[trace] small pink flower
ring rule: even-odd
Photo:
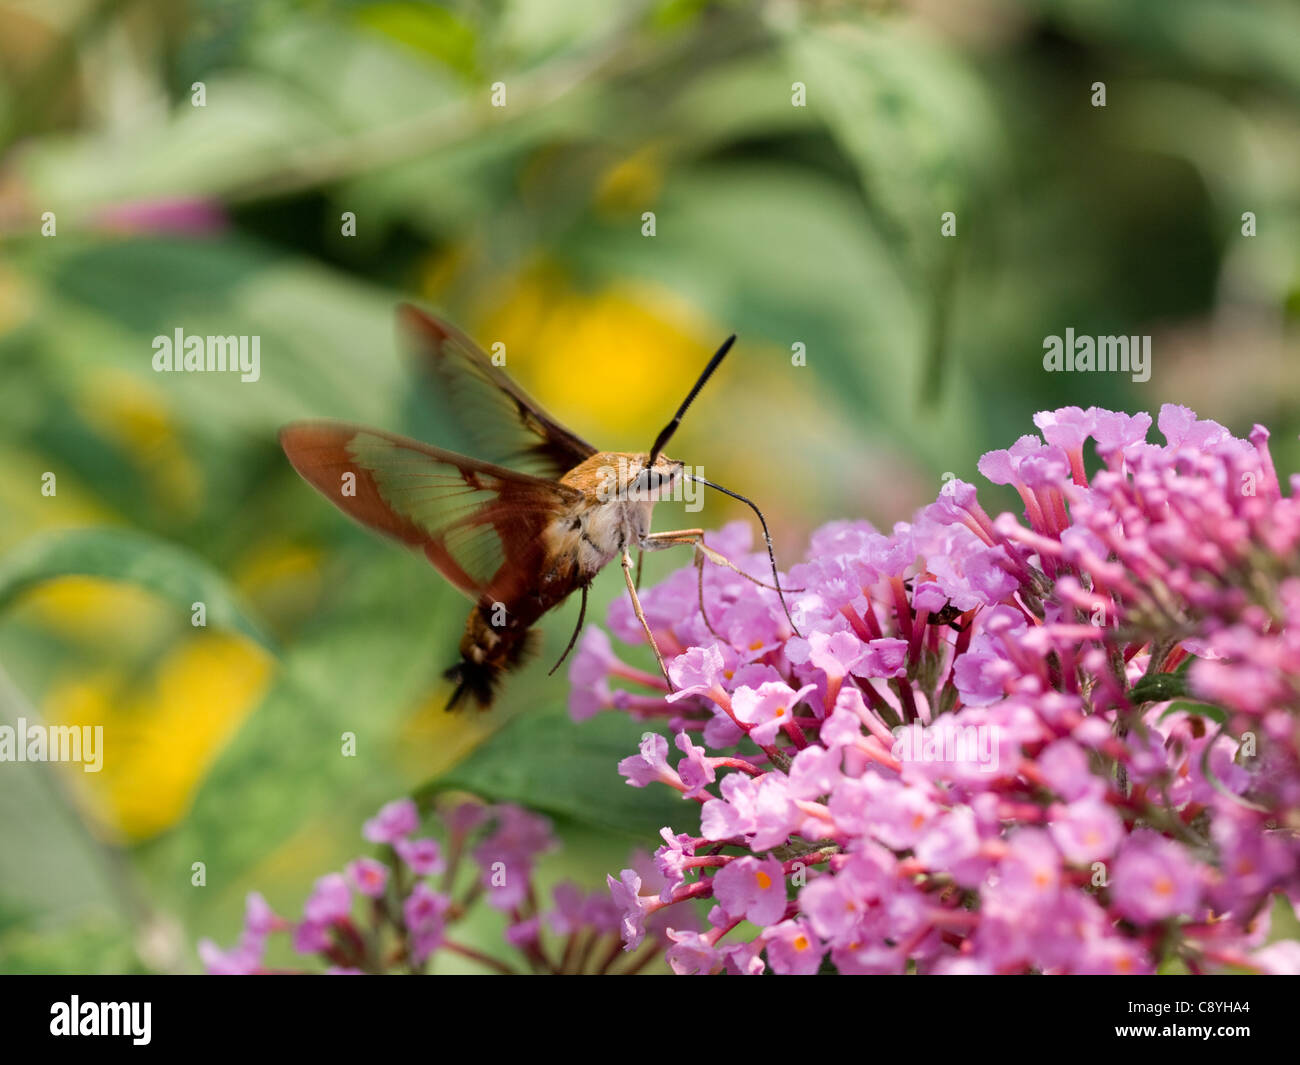
[[[618,763],[618,772],[627,779],[628,784],[634,787],[643,787],[656,782],[677,786],[681,784],[678,774],[667,763],[668,742],[661,734],[648,732],[643,735],[639,755],[626,758]]]
[[[749,736],[758,745],[771,745],[779,730],[793,720],[796,705],[809,693],[816,690],[815,685],[806,685],[797,691],[783,682],[767,682],[754,689],[745,687],[739,688],[732,694],[732,709],[738,721],[749,726]]]
[[[328,925],[344,919],[351,913],[351,896],[347,881],[341,873],[331,873],[318,879],[311,894],[304,904],[304,919],[311,924]]]
[[[706,756],[706,749],[693,743],[685,732],[678,732],[674,741],[679,750],[687,756],[678,762],[676,771],[679,778],[686,788],[684,797],[693,798],[700,794],[706,786],[716,781],[716,771]]]
[[[673,944],[666,953],[666,958],[672,971],[678,975],[709,975],[721,967],[722,958],[707,936],[696,931],[667,929],[667,935]]]
[[[415,802],[407,797],[389,803],[382,808],[375,817],[367,821],[363,827],[363,835],[370,843],[393,844],[399,839],[408,835],[418,827],[419,821],[418,811]]]
[[[774,972],[781,975],[815,975],[818,971],[825,953],[825,948],[806,921],[796,919],[784,921],[764,931],[761,937],[765,945],[767,958]]]
[[[348,865],[345,870],[348,878],[357,891],[366,896],[373,898],[381,898],[384,894],[388,880],[389,872],[388,867],[382,863],[370,858],[359,858]]]
[[[786,881],[781,863],[773,859],[760,860],[746,856],[734,860],[719,870],[713,879],[714,896],[732,918],[742,917],[760,926],[772,925],[781,920],[787,905]]]
[[[398,855],[417,876],[437,875],[444,871],[445,864],[442,858],[440,844],[436,840],[429,838],[400,839],[395,842],[394,847]]]
[[[652,896],[640,896],[641,877],[632,870],[623,870],[618,881],[611,876],[606,877],[611,896],[621,912],[620,932],[627,950],[635,949],[640,943],[645,933],[645,921]]]
[[[1057,805],[1051,808],[1049,830],[1053,840],[1069,862],[1084,865],[1110,857],[1125,834],[1122,820],[1113,809],[1097,799],[1086,798],[1067,805]]]
[[[222,951],[212,940],[204,938],[199,941],[197,949],[199,957],[209,975],[252,975],[260,970],[264,950],[264,942],[248,943],[242,942],[230,950]]]
[[[696,647],[673,659],[668,668],[669,675],[676,690],[666,697],[671,703],[693,695],[703,695],[711,697],[723,690],[725,664],[721,650],[715,644],[704,648]]]
[[[435,891],[426,882],[421,881],[416,883],[410,895],[403,905],[403,918],[410,940],[413,959],[417,965],[423,964],[443,943],[445,924],[444,917],[450,907],[450,899]]]
[[[1110,877],[1110,890],[1115,907],[1126,917],[1140,924],[1196,913],[1201,893],[1201,873],[1179,845],[1148,830],[1140,830],[1132,835],[1122,847]]]

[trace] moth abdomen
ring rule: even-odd
[[[500,682],[506,672],[516,668],[535,650],[539,635],[534,629],[519,627],[493,627],[479,608],[471,612],[460,645],[461,660],[446,670],[442,676],[456,685],[445,709],[449,711],[460,709],[467,699],[473,699],[481,711],[490,709]]]

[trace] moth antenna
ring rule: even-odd
[[[688,408],[719,365],[736,340],[736,335],[732,334],[723,343],[713,356],[672,419],[658,435],[649,454],[647,469],[652,468],[659,454],[675,432]]]
[[[795,635],[801,636],[792,618],[779,582],[779,575],[775,560],[773,545],[765,519],[761,511],[755,503],[746,497],[699,476],[683,473],[686,478],[719,491],[749,506],[755,513],[760,523],[765,541],[774,580],[774,585],[788,621]]]

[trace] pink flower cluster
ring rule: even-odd
[[[1025,516],[988,516],[968,483],[948,481],[936,502],[886,535],[865,522],[836,522],[814,533],[807,560],[788,574],[794,632],[773,592],[720,567],[684,568],[641,597],[674,684],[620,661],[602,630],[588,630],[570,671],[575,720],[609,708],[667,724],[672,743],[655,731],[618,767],[631,786],[667,785],[699,805],[699,825],[686,833],[665,827],[655,861],[664,885],[655,891],[633,869],[610,881],[628,950],[639,945],[648,916],[667,921],[670,965],[679,973],[818,973],[1147,973],[1165,969],[1300,972],[1300,941],[1269,942],[1270,911],[1279,896],[1300,901],[1300,476],[1283,495],[1260,427],[1245,441],[1180,407],[1164,406],[1158,420],[1165,444],[1146,443],[1151,417],[1072,407],[1036,416],[1040,433],[982,457],[980,473],[1019,492]],[[765,556],[749,552],[747,526],[738,523],[708,540],[748,573],[762,574]],[[628,603],[615,603],[608,625],[625,644],[645,641]],[[691,928],[692,901],[709,899],[708,931]],[[1083,448],[1091,440],[1101,464],[1089,478]]]
[[[260,893],[247,897],[245,926],[236,944],[225,951],[206,938],[198,944],[199,957],[210,974],[241,974],[309,971],[272,968],[265,959],[271,934],[285,932],[295,953],[319,960],[331,974],[425,972],[438,951],[461,956],[492,972],[597,973],[627,974],[639,971],[668,943],[661,933],[626,964],[622,956],[621,913],[605,891],[586,893],[567,881],[555,887],[552,907],[541,907],[533,879],[536,858],[555,847],[548,821],[517,806],[466,802],[445,812],[443,840],[417,836],[421,819],[415,801],[401,798],[386,805],[363,828],[365,839],[382,847],[380,858],[362,857],[318,880],[297,921],[277,916]],[[505,915],[508,959],[496,958],[458,940],[451,929],[481,902]],[[644,871],[654,880],[652,865]]]

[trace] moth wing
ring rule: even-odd
[[[280,443],[295,470],[334,505],[361,524],[422,551],[446,580],[472,599],[511,603],[531,589],[546,560],[544,533],[551,522],[583,499],[580,492],[561,484],[522,474],[390,433],[337,422],[313,421],[291,424],[280,431]]]
[[[476,454],[541,477],[557,479],[596,452],[594,447],[554,420],[524,390],[512,381],[473,340],[450,324],[409,304],[399,306],[399,324],[412,341],[424,369],[429,373],[464,433],[471,440]]]

